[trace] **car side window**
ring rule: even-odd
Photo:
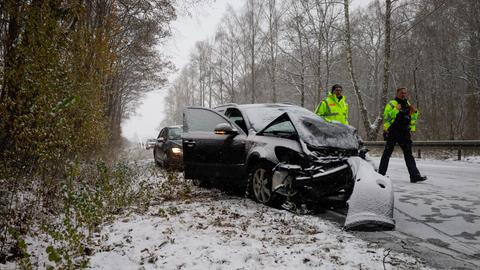
[[[238,126],[246,133],[248,133],[246,123],[243,116],[239,110],[235,108],[229,108],[225,113],[226,116],[233,122]]]
[[[164,137],[165,129],[162,129],[159,134],[157,138],[157,139],[163,137],[164,139],[165,135]]]
[[[184,121],[185,121],[184,125],[185,131],[191,132],[192,131],[196,131],[213,132],[215,128],[218,124],[225,123],[229,124],[228,121],[216,113],[212,111],[200,108],[187,108],[185,111]]]

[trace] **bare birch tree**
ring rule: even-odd
[[[371,121],[358,83],[356,77],[353,64],[352,47],[352,41],[350,23],[349,4],[349,0],[344,0],[345,31],[345,42],[347,62],[350,76],[359,107],[367,137],[370,140],[375,140],[380,129],[383,116],[383,111],[382,109],[387,100],[390,61],[390,48],[391,44],[390,37],[391,4],[391,0],[386,0],[385,32],[384,67],[384,74],[383,93],[381,101],[377,110],[376,116],[373,122]]]

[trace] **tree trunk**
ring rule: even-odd
[[[386,0],[385,33],[385,37],[384,60],[384,75],[383,73],[384,79],[383,83],[382,98],[380,104],[379,102],[378,115],[374,124],[374,128],[371,132],[372,139],[376,137],[381,126],[379,123],[381,119],[383,119],[382,111],[387,101],[387,98],[389,86],[390,71],[391,53],[391,16],[392,4],[391,0]]]
[[[272,92],[272,102],[275,103],[277,102],[276,76],[276,64],[277,59],[276,58],[277,48],[278,26],[278,22],[276,10],[276,0],[269,0],[269,32],[270,66],[270,80]]]
[[[255,40],[256,36],[254,8],[254,0],[251,0],[250,3],[251,3],[250,12],[250,22],[249,20],[251,34],[250,32],[250,42],[251,64],[251,80],[250,84],[251,90],[251,103],[255,103],[256,98],[255,87]]]
[[[350,76],[351,81],[354,89],[354,93],[356,97],[364,127],[367,133],[367,139],[372,140],[370,132],[371,129],[368,117],[368,113],[365,106],[355,75],[353,66],[352,53],[351,36],[349,16],[349,0],[344,0],[344,5],[345,27],[345,33],[346,37],[345,40],[346,44],[345,44],[347,55],[347,59],[348,69]]]
[[[348,68],[353,86],[355,95],[358,103],[364,127],[367,134],[367,140],[376,140],[379,131],[381,126],[383,107],[386,104],[389,84],[390,64],[390,54],[391,42],[390,38],[391,28],[391,0],[386,0],[385,37],[384,75],[382,97],[376,117],[373,123],[371,123],[363,98],[356,79],[353,66],[352,53],[351,34],[349,16],[349,0],[344,0],[345,29],[347,57]]]
[[[233,103],[235,102],[235,98],[234,81],[234,50],[233,46],[230,47],[231,51],[230,68],[230,80],[231,94],[230,99],[231,103]]]
[[[8,3],[4,5],[7,11],[10,11],[10,17],[7,23],[6,28],[7,26],[5,41],[1,41],[5,43],[3,55],[4,55],[4,66],[2,82],[3,82],[2,89],[0,89],[0,103],[2,103],[6,96],[10,96],[13,100],[16,94],[15,85],[13,81],[7,77],[12,70],[15,64],[15,44],[18,40],[18,38],[20,31],[18,22],[20,10],[20,5],[15,3],[15,1],[8,1]]]
[[[208,104],[209,104],[209,108],[212,108],[212,72],[211,67],[209,67],[208,80],[209,95],[209,99]]]

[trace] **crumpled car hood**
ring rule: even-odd
[[[261,132],[280,119],[286,117],[288,117],[296,129],[301,141],[314,148],[322,149],[327,148],[331,148],[349,150],[354,150],[359,148],[359,139],[356,132],[356,129],[348,125],[344,125],[339,123],[330,123],[325,121],[321,118],[313,114],[311,115],[305,114],[303,111],[297,112],[293,110],[292,111],[288,111],[282,114],[265,127]]]

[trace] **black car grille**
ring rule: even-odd
[[[343,157],[358,156],[358,150],[354,149],[343,149],[333,148],[317,149],[309,146],[309,150],[313,152],[317,157]]]

